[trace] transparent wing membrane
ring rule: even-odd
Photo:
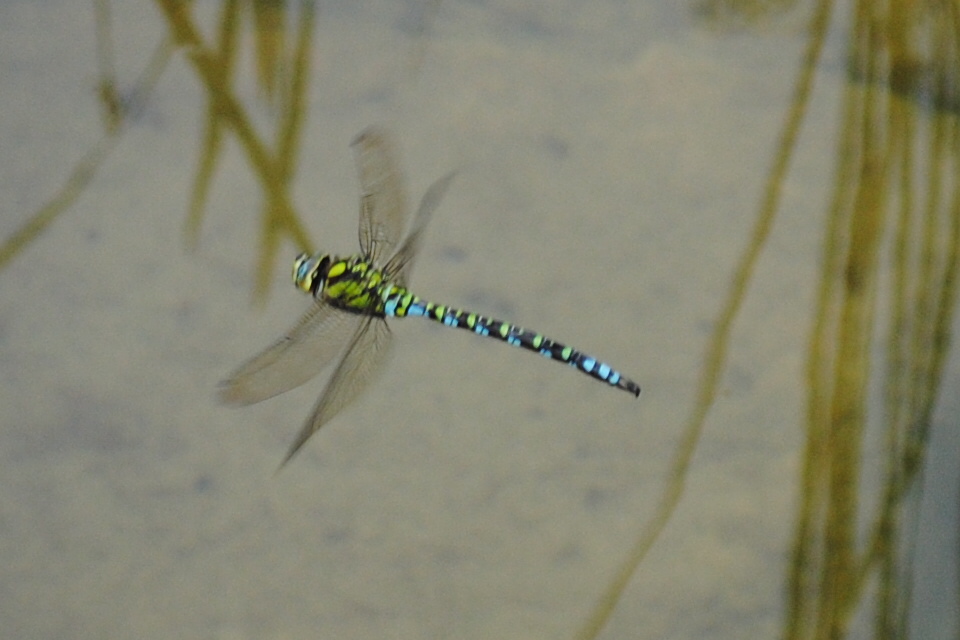
[[[427,224],[456,174],[450,173],[432,184],[422,199],[411,227],[403,243],[393,256],[391,256],[384,269],[390,278],[402,286],[406,286],[410,276],[414,260],[418,253],[423,233]]]
[[[218,396],[221,402],[234,405],[246,405],[256,403],[302,385],[331,363],[343,350],[362,317],[346,313],[327,304],[315,303],[285,336],[243,364],[219,385]]]
[[[384,319],[371,316],[362,316],[364,320],[357,330],[320,396],[310,416],[304,424],[281,464],[285,465],[314,433],[358,397],[380,370],[390,350],[391,335]]]
[[[355,162],[360,184],[360,209],[359,236],[361,252],[376,263],[378,259],[391,256],[402,236],[408,222],[409,214],[402,173],[397,160],[396,148],[389,133],[377,127],[370,127],[359,134],[351,144],[355,154]]]

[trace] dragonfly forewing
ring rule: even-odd
[[[355,154],[355,162],[361,189],[359,232],[361,251],[375,262],[380,258],[385,259],[393,254],[408,224],[409,212],[402,174],[399,165],[395,146],[390,135],[386,131],[374,126],[366,129],[357,136],[351,144]]]
[[[252,404],[272,397],[299,386],[316,376],[322,369],[330,365],[344,350],[344,346],[356,330],[363,317],[345,313],[324,303],[315,303],[285,336],[243,364],[218,386],[218,398],[226,404],[243,405]]]

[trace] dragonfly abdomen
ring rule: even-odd
[[[568,364],[594,378],[639,396],[640,388],[637,384],[609,365],[576,349],[566,346],[547,337],[506,322],[471,312],[423,301],[403,287],[391,286],[382,296],[384,315],[400,317],[422,316],[451,327],[466,329],[479,335],[496,338],[508,344],[529,350],[551,359]]]

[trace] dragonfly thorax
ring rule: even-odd
[[[382,315],[381,288],[384,282],[383,273],[373,265],[367,257],[360,254],[344,258],[327,254],[301,254],[295,261],[293,271],[294,284],[301,290],[312,295],[318,300],[351,312]]]

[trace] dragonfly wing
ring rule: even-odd
[[[399,165],[395,146],[389,133],[378,127],[369,127],[359,134],[350,145],[354,151],[361,192],[359,233],[361,252],[376,262],[378,257],[391,255],[399,242],[407,224],[409,215],[402,174]]]
[[[242,365],[218,386],[218,399],[226,404],[243,405],[256,403],[294,388],[306,382],[334,360],[357,327],[360,316],[344,312],[326,304],[315,303],[284,337]]]
[[[364,321],[356,330],[350,343],[317,402],[310,416],[305,423],[281,464],[281,467],[289,461],[312,435],[357,397],[375,377],[390,350],[390,332],[385,320],[372,316],[364,316]]]
[[[402,286],[406,286],[412,269],[413,262],[418,252],[423,233],[432,214],[439,204],[456,174],[452,172],[434,182],[426,192],[421,201],[409,232],[400,247],[387,263],[384,270],[390,277]]]

